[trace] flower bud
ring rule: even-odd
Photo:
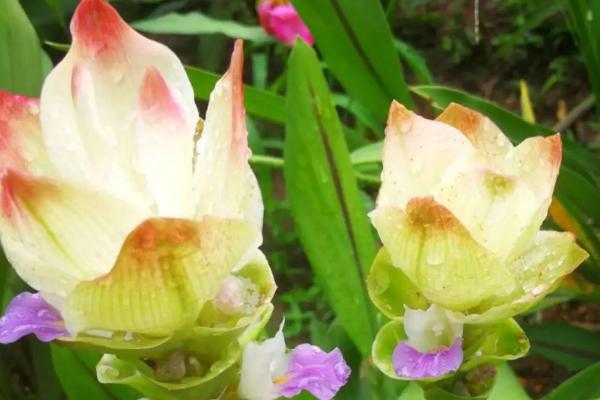
[[[258,11],[260,23],[266,32],[284,44],[292,47],[297,37],[299,37],[311,46],[314,44],[314,38],[292,4],[287,0],[264,0],[258,4]]]

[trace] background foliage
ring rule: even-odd
[[[308,340],[327,349],[339,346],[354,368],[351,383],[339,394],[339,399],[422,399],[418,385],[386,381],[373,368],[368,358],[370,344],[377,327],[384,322],[368,301],[363,279],[379,244],[365,216],[372,209],[379,182],[381,139],[389,105],[393,98],[431,117],[452,101],[477,109],[492,118],[515,143],[536,135],[563,132],[564,162],[547,226],[573,231],[592,257],[557,290],[520,321],[533,341],[529,357],[501,368],[492,399],[589,399],[600,396],[600,260],[598,225],[600,221],[600,170],[598,125],[600,101],[600,3],[593,0],[491,0],[487,1],[391,0],[291,0],[317,39],[315,50],[299,44],[293,51],[273,41],[258,27],[254,0],[114,0],[127,21],[143,32],[173,48],[185,63],[201,110],[229,57],[233,37],[246,39],[246,96],[253,164],[260,181],[265,203],[265,249],[279,285],[276,315],[287,317],[286,333],[292,343]],[[64,53],[59,43],[69,43],[68,25],[76,0],[0,0],[0,89],[37,97],[43,78]],[[13,345],[0,347],[0,399],[136,399],[136,394],[123,388],[96,384],[94,366],[100,355],[45,345],[29,338]],[[0,270],[0,305],[2,309],[14,294],[27,288],[3,260]]]

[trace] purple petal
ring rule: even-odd
[[[434,352],[422,353],[408,345],[406,341],[401,341],[396,347],[393,353],[392,358],[394,368],[398,376],[413,379],[433,378],[438,377],[450,372],[455,371],[459,368],[463,360],[462,339],[458,338],[450,347],[440,349]]]
[[[344,360],[342,355],[339,349],[335,349],[329,353],[325,352],[318,347],[307,344],[301,344],[291,351],[289,366],[286,375],[288,380],[279,386],[279,393],[285,397],[292,397],[298,394],[304,389],[320,400],[328,400],[334,397],[338,390],[348,381],[351,371],[349,367]]]
[[[14,342],[26,335],[33,333],[41,341],[47,342],[62,336],[69,336],[64,328],[64,324],[59,312],[45,301],[39,293],[34,294],[25,292],[16,296],[7,307],[5,314],[0,320],[0,343],[5,344]]]

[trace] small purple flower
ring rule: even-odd
[[[328,400],[332,398],[344,384],[348,381],[351,371],[349,367],[344,360],[342,355],[339,349],[335,349],[329,353],[327,353],[315,346],[308,344],[301,344],[294,349],[291,353],[288,369],[286,374],[287,380],[280,385],[280,392],[283,397],[293,397],[299,394],[302,390],[306,390],[320,400]]]
[[[393,366],[397,375],[404,378],[416,379],[433,378],[441,376],[450,372],[458,370],[463,360],[462,339],[458,338],[454,342],[450,347],[443,347],[435,351],[429,352],[421,352],[410,346],[407,341],[403,341],[399,342],[394,351],[392,357]]]
[[[62,336],[69,336],[64,327],[64,324],[59,312],[45,301],[39,293],[34,294],[25,292],[16,296],[9,304],[4,315],[0,320],[0,343],[5,344],[14,342],[27,335],[32,333],[41,341],[48,342]]]
[[[351,372],[339,349],[335,349],[328,353],[315,346],[307,344],[301,344],[288,353],[282,331],[283,322],[279,331],[273,338],[265,340],[261,343],[251,342],[247,344],[244,350],[238,394],[241,399],[250,400],[274,400],[281,397],[294,397],[304,389],[320,400],[330,400],[348,380]]]

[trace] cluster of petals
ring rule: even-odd
[[[382,182],[375,209],[370,216],[392,264],[422,299],[418,307],[410,304],[399,304],[391,314],[374,295],[376,304],[392,318],[403,320],[407,340],[400,340],[390,359],[399,378],[412,379],[439,377],[459,368],[463,359],[459,335],[450,334],[450,340],[420,349],[413,346],[416,337],[431,336],[432,332],[447,335],[453,325],[447,318],[465,327],[475,324],[485,324],[509,318],[524,310],[556,287],[561,278],[578,266],[588,255],[576,243],[572,233],[539,230],[548,210],[561,162],[562,148],[560,135],[528,138],[515,147],[492,121],[475,111],[456,104],[450,104],[436,120],[424,119],[394,101],[390,111],[382,157],[383,163]],[[421,309],[419,318],[407,317],[416,313],[410,307]],[[411,333],[415,324],[422,328],[420,334]],[[432,317],[434,321],[427,328],[422,325]]]
[[[105,0],[81,0],[71,21],[72,45],[65,58],[52,70],[44,84],[40,100],[0,92],[0,236],[5,253],[16,271],[38,293],[22,293],[13,299],[0,321],[0,343],[11,343],[30,333],[42,340],[79,341],[98,335],[110,338],[117,332],[128,341],[132,337],[160,338],[188,334],[206,304],[226,316],[252,313],[261,303],[269,303],[275,287],[264,255],[260,252],[263,205],[256,177],[250,168],[242,84],[243,42],[236,41],[229,69],[217,83],[210,97],[205,123],[200,124],[192,87],[181,62],[169,49],[136,33]],[[349,371],[338,349],[329,355],[313,345],[300,346],[285,359],[291,379],[280,387],[282,396],[308,389],[321,399],[330,399],[348,379]],[[247,265],[256,264],[265,269],[262,293],[250,279],[232,275]],[[259,350],[258,357],[269,356]]]
[[[242,85],[243,51],[241,42],[236,43],[230,68],[214,89],[200,140],[195,139],[198,116],[192,88],[181,62],[169,49],[136,33],[104,0],[82,0],[70,24],[74,42],[65,58],[53,69],[45,81],[39,101],[1,93],[0,130],[3,140],[0,157],[1,183],[0,235],[6,255],[18,274],[59,312],[70,335],[91,330],[123,331],[162,337],[197,317],[198,308],[215,295],[222,279],[260,251],[263,206],[257,182],[247,162],[250,153],[247,144]],[[2,330],[8,332],[17,327],[6,326],[7,317]]]

